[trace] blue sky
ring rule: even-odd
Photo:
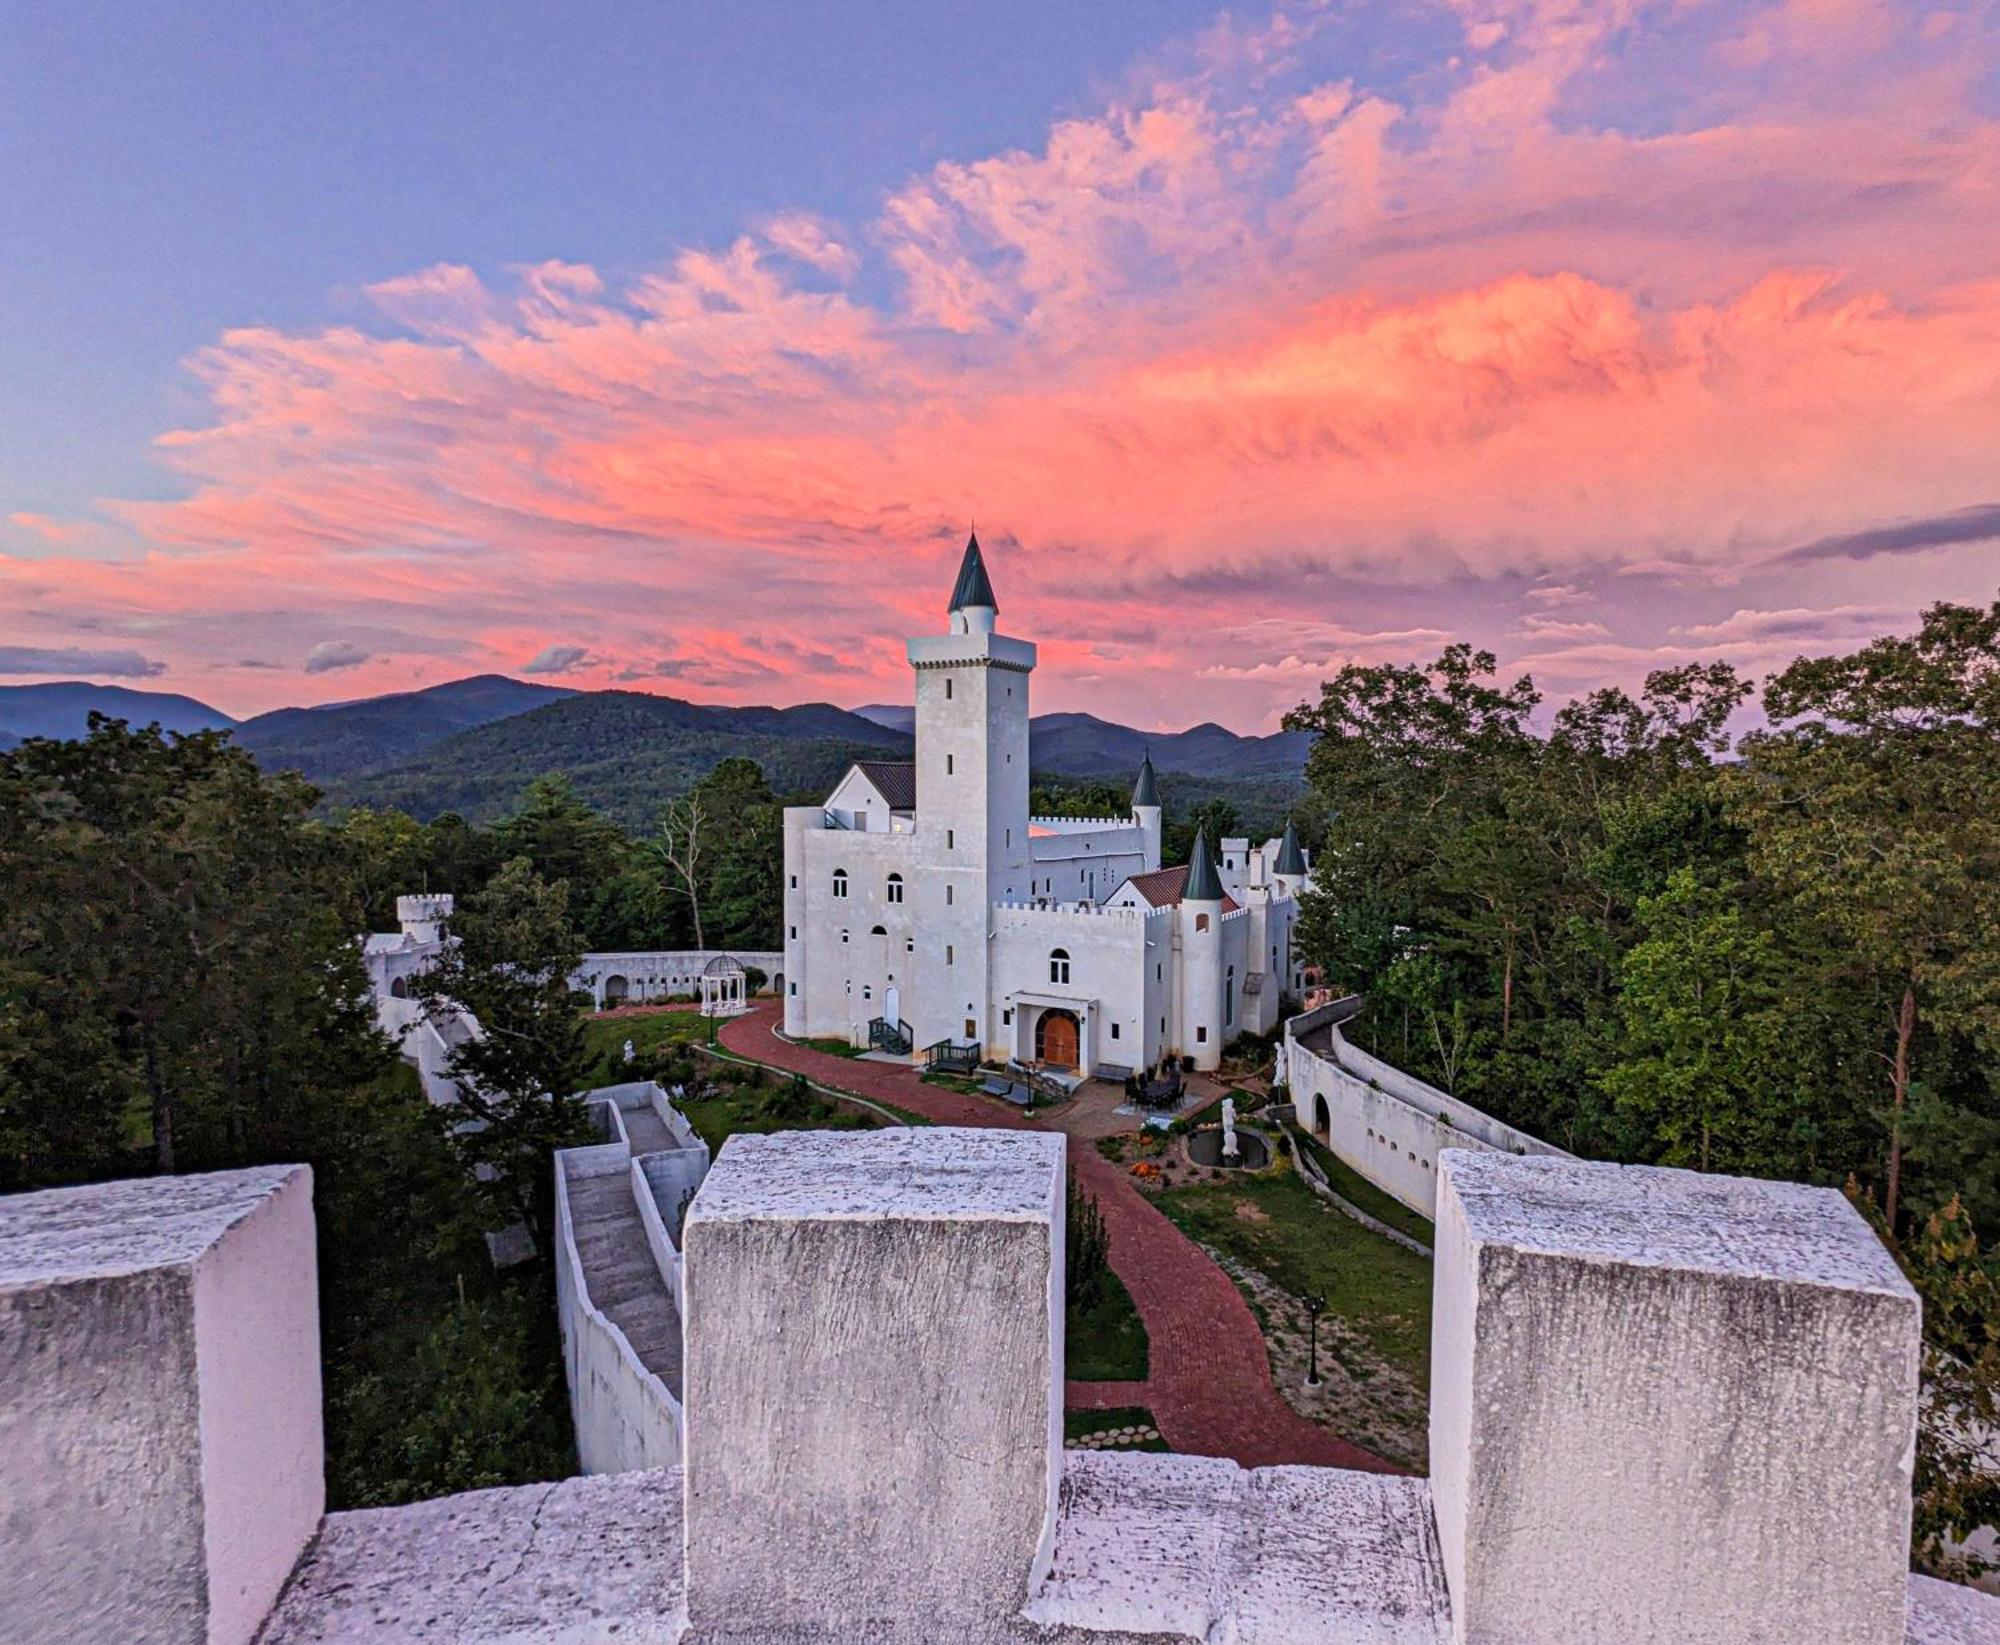
[[[58,517],[85,509],[97,495],[166,496],[176,487],[148,458],[153,436],[204,415],[180,360],[235,325],[296,327],[354,320],[358,288],[444,260],[488,269],[558,257],[614,270],[650,267],[681,246],[723,245],[759,214],[803,208],[850,220],[868,217],[886,191],[936,161],[1040,143],[1052,118],[1087,107],[1152,49],[1212,22],[1216,8],[1188,0],[991,4],[928,0],[730,5],[482,4],[153,4],[3,0],[0,24],[0,222],[12,225],[0,267],[0,503]]]

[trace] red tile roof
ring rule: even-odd
[[[1183,864],[1129,877],[1125,884],[1136,890],[1154,908],[1176,906],[1182,901],[1192,865]],[[1236,911],[1239,905],[1225,893],[1221,901],[1224,913]]]

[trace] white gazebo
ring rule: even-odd
[[[745,968],[732,956],[724,954],[711,959],[704,968],[700,978],[701,996],[699,1011],[703,1017],[732,1017],[748,1011]]]

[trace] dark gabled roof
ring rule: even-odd
[[[1186,886],[1191,870],[1190,865],[1179,865],[1129,877],[1124,883],[1136,891],[1152,908],[1172,907],[1184,900]],[[1224,912],[1234,912],[1239,905],[1226,895],[1222,899]]]
[[[1189,878],[1182,898],[1192,901],[1221,901],[1224,896],[1217,865],[1204,827],[1197,832],[1190,857]]]
[[[862,761],[855,766],[881,795],[892,811],[910,811],[916,808],[916,767],[914,763]]]
[[[969,607],[984,607],[998,611],[997,602],[984,563],[975,531],[968,540],[948,610],[954,612]]]
[[[1288,817],[1281,843],[1273,868],[1274,873],[1296,877],[1303,876],[1307,871],[1293,821]]]
[[[1155,772],[1148,752],[1143,761],[1132,796],[1131,804],[1134,809],[1141,807],[1158,807],[1160,803]]]

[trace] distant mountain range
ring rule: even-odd
[[[451,810],[479,822],[505,814],[534,775],[567,772],[582,795],[632,828],[651,827],[661,805],[732,754],[755,759],[781,794],[822,793],[855,758],[894,758],[912,749],[913,708],[873,704],[851,712],[823,702],[786,708],[725,708],[630,691],[583,692],[486,675],[413,691],[318,707],[281,709],[240,722],[185,696],[85,684],[0,687],[0,748],[26,736],[81,736],[91,709],[173,730],[228,729],[268,770],[297,769],[325,790],[327,806],[397,807],[423,819]],[[1049,714],[1031,721],[1031,759],[1037,776],[1128,782],[1148,752],[1167,783],[1169,804],[1224,794],[1240,800],[1249,817],[1284,808],[1297,789],[1310,737],[1300,732],[1245,737],[1212,723],[1171,734],[1147,733],[1082,714]]]

